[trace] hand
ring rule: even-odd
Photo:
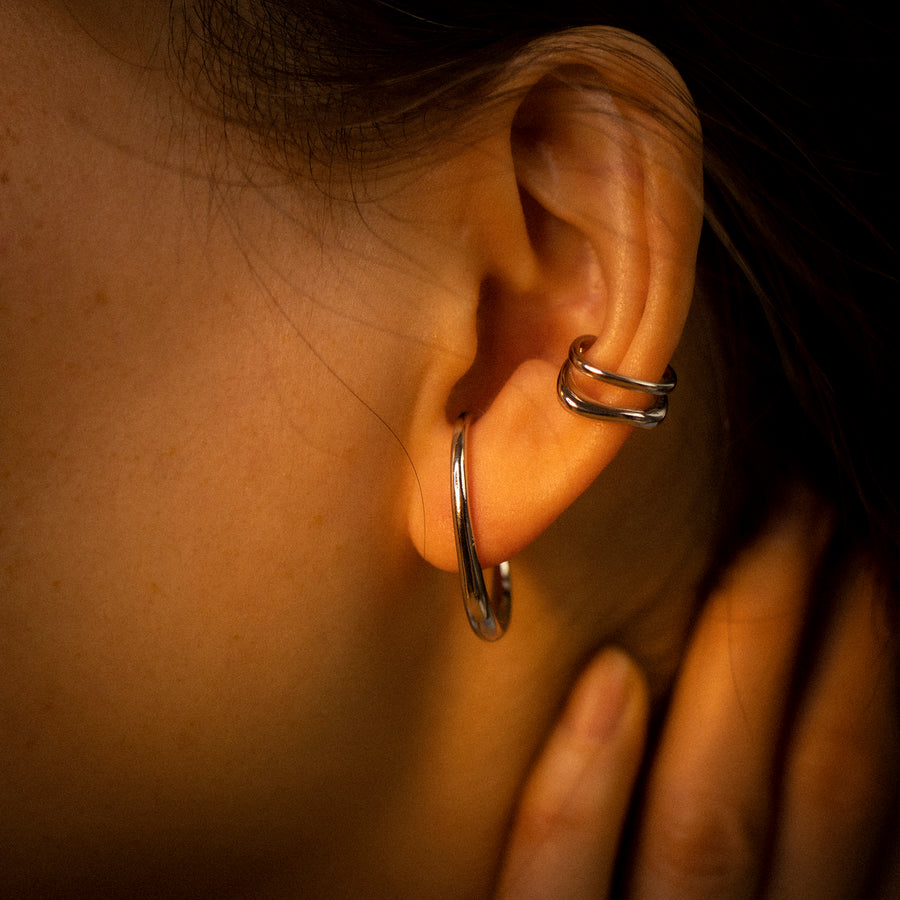
[[[898,848],[883,846],[898,786],[898,726],[894,663],[877,594],[864,566],[844,587],[816,658],[801,653],[802,637],[809,624],[813,581],[830,528],[811,500],[804,500],[764,532],[755,545],[738,559],[704,609],[691,640],[645,790],[636,844],[630,851],[628,895],[640,898],[740,897],[745,896],[840,898],[862,896],[880,880],[883,897],[898,895]],[[640,758],[647,697],[635,668],[617,651],[604,651],[585,670],[524,791],[501,877],[499,895],[504,898],[552,897],[579,900],[608,896],[621,830]],[[609,727],[613,707],[621,711],[616,727]],[[590,728],[593,714],[608,727]]]
[[[689,646],[650,775],[633,864],[629,895],[637,898],[766,897],[850,898],[875,895],[873,883],[898,786],[898,732],[895,660],[888,638],[883,605],[864,566],[843,584],[833,613],[813,656],[802,652],[804,631],[828,612],[812,604],[813,582],[831,529],[829,518],[810,497],[799,497],[750,549],[740,556],[704,610]]]
[[[500,877],[497,895],[502,900],[574,900],[607,896],[620,838],[643,751],[648,711],[648,695],[643,676],[632,661],[618,649],[607,649],[598,654],[582,673],[523,790]]]

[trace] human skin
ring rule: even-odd
[[[646,700],[638,671],[615,651],[601,651],[580,676],[522,791],[499,883],[500,896],[512,898],[693,897],[895,897],[898,891],[897,832],[891,828],[898,787],[898,735],[896,676],[882,597],[862,559],[841,589],[818,653],[798,667],[798,650],[808,623],[810,588],[831,523],[811,494],[795,494],[736,560],[703,609],[691,637],[643,794],[635,839],[623,867],[615,841],[632,786],[634,747],[640,741]],[[618,863],[620,875],[610,895],[610,873]]]
[[[664,430],[630,438],[588,491],[514,560],[515,620],[503,642],[488,647],[465,626],[456,576],[424,561],[409,522],[418,494],[415,426],[425,385],[452,386],[468,367],[483,264],[462,227],[468,200],[491,189],[493,156],[474,174],[451,155],[423,173],[387,174],[357,203],[337,177],[329,194],[268,166],[253,144],[194,109],[150,50],[164,25],[150,14],[136,26],[128,7],[11,3],[2,10],[2,105],[9,115],[0,142],[0,277],[2,281],[2,604],[3,866],[11,885],[39,877],[45,889],[278,894],[453,896],[481,896],[492,883],[520,787],[581,666],[602,645],[617,642],[640,663],[654,698],[662,697],[674,674],[707,558],[718,486],[716,399],[697,387],[712,381],[701,310],[695,312],[679,351],[682,386]]]

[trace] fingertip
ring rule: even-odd
[[[627,726],[645,716],[648,705],[648,689],[642,672],[626,653],[617,647],[608,647],[600,651],[589,664],[577,684],[572,696],[566,718],[566,725],[579,737],[587,741],[607,742]]]

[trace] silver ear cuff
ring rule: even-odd
[[[661,382],[642,381],[604,370],[587,362],[582,355],[595,341],[597,337],[585,334],[572,342],[567,359],[561,368],[557,382],[557,394],[563,405],[572,412],[592,419],[624,423],[637,427],[648,429],[655,427],[665,418],[668,410],[668,400],[667,395],[676,387],[676,375],[671,366],[667,366]],[[656,396],[656,401],[645,410],[628,408],[612,407],[592,402],[573,385],[573,370],[593,379],[610,385]]]
[[[511,609],[511,590],[510,565],[508,561],[501,562],[494,570],[494,596],[488,594],[476,549],[467,494],[465,443],[468,425],[467,416],[463,413],[455,423],[451,447],[452,477],[452,503],[454,531],[461,584],[465,607],[470,626],[477,635],[487,641],[494,641],[501,637],[509,624]]]

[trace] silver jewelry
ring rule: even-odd
[[[511,609],[511,593],[510,564],[506,560],[494,568],[494,592],[492,597],[488,594],[477,554],[468,503],[465,448],[465,441],[468,425],[467,416],[463,413],[455,423],[451,447],[452,479],[452,506],[454,531],[461,585],[468,621],[474,632],[483,639],[493,641],[501,637],[508,626]]]
[[[587,362],[582,355],[595,341],[596,336],[584,335],[572,342],[567,359],[561,368],[557,383],[557,394],[563,405],[572,412],[593,419],[620,422],[647,429],[655,427],[665,418],[668,410],[668,400],[667,395],[676,387],[676,375],[671,366],[667,366],[661,382],[642,381],[604,370]],[[605,406],[589,400],[573,384],[573,369],[590,378],[618,387],[638,392],[655,395],[658,399],[646,410]]]

